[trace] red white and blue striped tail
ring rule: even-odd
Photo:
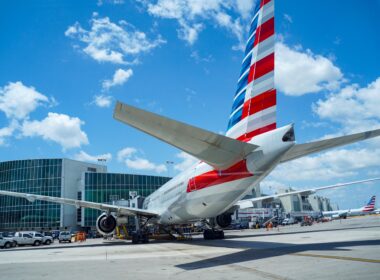
[[[372,196],[370,200],[366,206],[364,206],[363,211],[366,212],[370,212],[375,210],[375,204],[376,196]]]
[[[255,9],[254,15],[251,24],[244,57],[242,64],[242,68],[238,82],[237,90],[234,97],[232,109],[226,134],[228,136],[243,141],[248,141],[255,136],[271,130],[276,129],[276,91],[274,87],[274,44],[275,40],[274,23],[274,0],[260,0]]]

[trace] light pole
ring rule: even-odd
[[[168,171],[168,177],[170,177],[170,165],[173,165],[175,163],[172,161],[167,160],[166,163]]]
[[[103,171],[104,173],[104,168],[106,165],[106,163],[107,159],[105,158],[99,158],[96,160],[100,163],[99,164],[103,166]]]

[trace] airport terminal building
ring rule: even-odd
[[[129,199],[130,191],[142,196],[147,196],[161,186],[171,178],[165,177],[128,174],[108,173],[106,166],[62,158],[63,159],[37,159],[0,162],[0,190],[29,193],[107,203],[112,203]],[[7,196],[0,196],[0,231],[39,230],[93,228],[97,217],[100,215],[100,211],[91,209],[77,209],[73,206],[41,201],[30,202],[26,199]]]

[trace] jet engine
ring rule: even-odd
[[[229,226],[231,224],[232,220],[231,213],[225,213],[216,217],[215,220],[216,224],[221,228],[225,228]]]
[[[105,212],[98,217],[96,224],[97,231],[103,235],[107,235],[112,233],[115,229],[117,225],[117,221],[115,217],[111,215],[107,215]]]

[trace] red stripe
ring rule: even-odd
[[[264,6],[266,4],[270,2],[272,0],[262,0],[260,4],[260,8]]]
[[[274,70],[274,53],[272,53],[258,61],[252,65],[251,65],[248,77],[248,84],[254,80]]]
[[[244,134],[237,138],[237,140],[244,141],[242,142],[247,142],[253,138],[254,137],[263,133],[276,129],[276,123],[272,123],[272,124],[265,126],[250,132]]]
[[[257,36],[256,34],[255,40],[253,46],[254,48],[258,43],[262,42],[271,36],[274,35],[274,17],[271,18],[264,23],[257,27],[256,32]]]
[[[243,119],[248,116],[276,105],[276,91],[277,90],[274,89],[267,91],[256,96],[245,102],[243,106],[242,119]]]
[[[189,180],[187,187],[187,192],[190,192],[216,185],[229,182],[248,177],[254,175],[248,171],[245,160],[239,162],[231,167],[225,170],[220,171],[214,170],[205,173],[194,177]]]

